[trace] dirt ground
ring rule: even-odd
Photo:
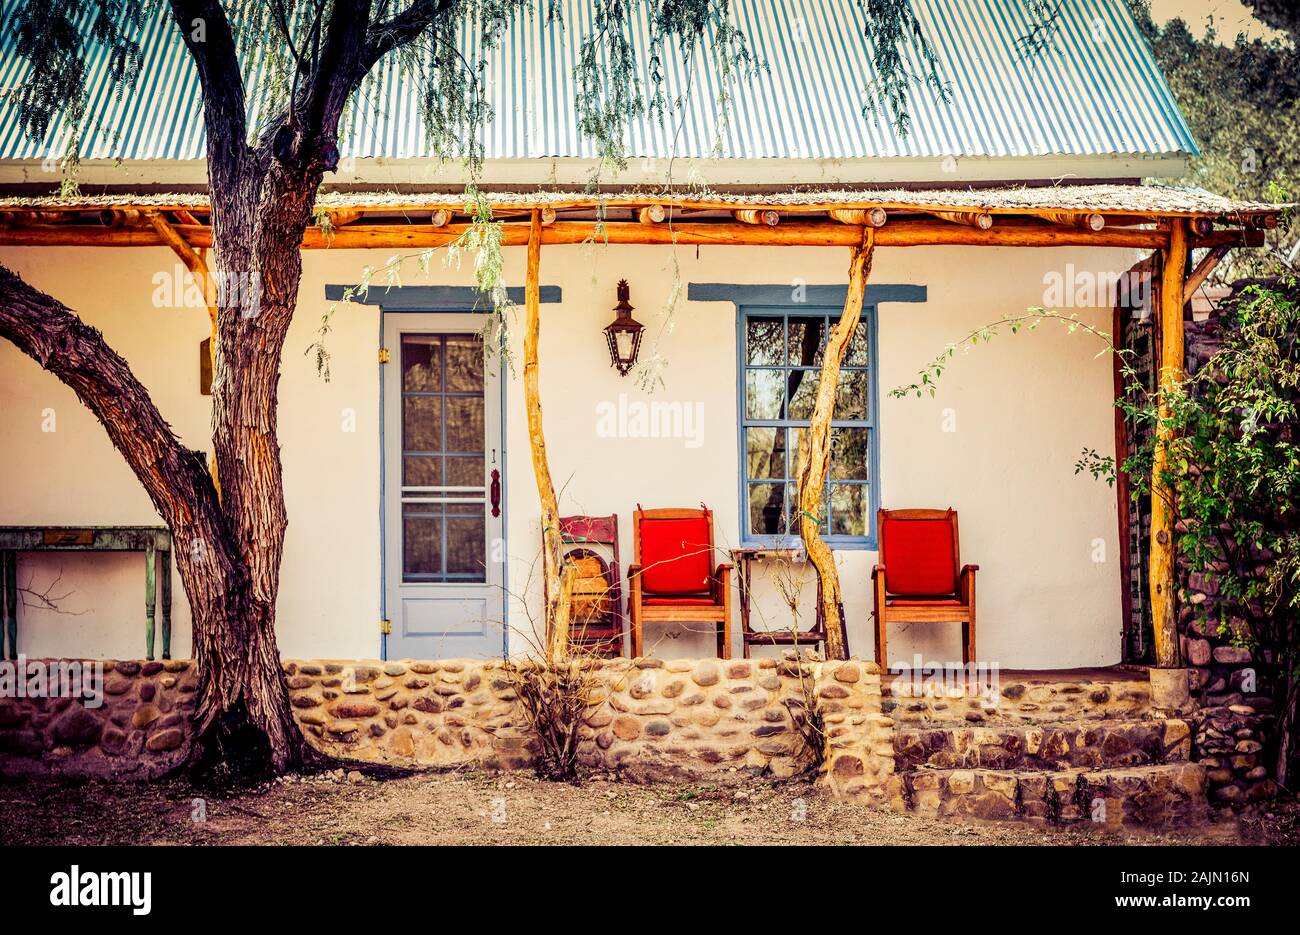
[[[490,775],[475,771],[378,780],[340,773],[286,778],[260,788],[230,795],[202,793],[180,780],[145,784],[0,782],[0,844],[297,844],[308,845],[441,844],[1043,844],[1295,843],[1300,840],[1300,810],[1291,805],[1254,817],[1214,821],[1202,827],[1163,830],[1047,829],[1017,823],[964,825],[895,814],[832,801],[817,788],[804,783],[788,784],[636,786],[598,778],[571,785],[542,782],[528,774]]]

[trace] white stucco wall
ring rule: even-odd
[[[1008,667],[1043,668],[1118,662],[1120,642],[1118,547],[1113,490],[1072,471],[1081,448],[1113,449],[1110,362],[1094,339],[1049,323],[1037,332],[1001,337],[952,363],[935,398],[899,400],[887,396],[953,340],[992,320],[1042,304],[1046,272],[1126,270],[1136,257],[1129,252],[982,248],[881,249],[871,282],[925,284],[929,302],[880,306],[880,483],[883,506],[954,506],[960,511],[963,561],[979,563],[979,656]],[[655,399],[704,404],[703,445],[689,449],[681,439],[612,439],[597,437],[597,402],[651,398],[610,369],[601,328],[610,321],[616,280],[628,278],[638,317],[649,326],[643,355],[658,336],[675,269],[682,282],[843,283],[848,251],[817,248],[545,247],[541,280],[563,289],[563,303],[542,307],[541,383],[551,464],[565,512],[619,513],[624,563],[630,563],[632,506],[691,506],[703,501],[715,510],[718,545],[737,544],[736,317],[732,304],[682,301],[659,346],[669,365]],[[307,251],[299,310],[284,353],[280,421],[290,521],[282,576],[278,639],[285,656],[360,657],[378,653],[379,577],[378,309],[346,305],[335,317],[330,341],[333,380],[324,384],[305,354],[325,309],[324,284],[354,282],[362,266],[386,262],[391,251]],[[97,424],[67,389],[4,341],[0,346],[0,523],[37,525],[142,524],[158,522],[146,497]],[[204,310],[153,307],[154,274],[176,269],[173,256],[163,249],[6,248],[0,260],[84,315],[131,364],[185,443],[206,450],[209,400],[198,393],[198,345],[208,330]],[[143,645],[143,585],[140,556],[26,555],[19,560],[19,583],[43,590],[59,575],[60,614],[27,606],[20,611],[20,647],[30,655],[139,655]],[[519,373],[507,384],[507,526],[511,591],[523,589],[537,552],[536,494],[529,461]],[[839,552],[852,651],[872,655],[870,573],[874,552]],[[956,625],[891,628],[891,658],[960,658]],[[711,639],[653,631],[646,640],[665,656],[709,654]],[[189,616],[179,579],[175,588],[175,654],[189,652]],[[436,261],[427,281],[410,268],[403,282],[469,284],[470,270],[444,270]],[[509,248],[505,270],[509,283],[522,284],[523,248]],[[768,587],[760,586],[758,616],[785,623]],[[1109,331],[1110,311],[1081,310],[1086,319]],[[355,411],[355,431],[345,431],[345,410]],[[58,430],[42,431],[52,409]]]

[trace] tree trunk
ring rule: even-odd
[[[821,610],[826,629],[826,655],[832,659],[844,659],[848,657],[844,627],[840,584],[832,550],[821,537],[818,519],[830,463],[832,434],[831,426],[838,387],[838,379],[843,356],[859,322],[865,286],[871,267],[874,244],[874,229],[865,227],[862,244],[852,252],[848,289],[842,315],[828,334],[814,406],[808,430],[800,440],[797,459],[799,528],[806,552],[819,577],[821,585]]]
[[[533,210],[531,218],[525,285],[524,390],[532,459],[540,499],[543,547],[542,556],[545,602],[545,655],[547,661],[553,663],[564,659],[568,653],[571,601],[574,577],[573,567],[561,568],[563,548],[556,491],[550,474],[545,442],[539,387],[540,288],[539,279],[542,222],[539,210]]]

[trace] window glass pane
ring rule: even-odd
[[[403,568],[404,576],[442,575],[442,520],[436,516],[420,515],[439,509],[426,504],[403,504]]]
[[[747,363],[751,365],[779,365],[782,361],[783,350],[782,335],[783,326],[781,318],[772,318],[750,317],[746,321]]]
[[[403,449],[407,451],[441,451],[441,414],[442,396],[407,396],[402,399],[403,411]]]
[[[832,521],[830,534],[840,536],[865,536],[869,497],[869,488],[862,484],[831,484],[831,507]]]
[[[446,366],[447,392],[480,392],[483,388],[484,358],[481,343],[476,336],[455,335],[447,338],[446,347]]]
[[[783,494],[786,484],[779,483],[758,483],[749,485],[749,533],[757,535],[778,535],[786,532],[785,509]]]
[[[403,335],[402,340],[402,351],[403,389],[409,391],[439,391],[441,387],[440,338],[435,335]]]
[[[818,385],[820,378],[820,370],[791,372],[791,397],[789,418],[793,419],[810,420],[815,403]]]
[[[833,428],[832,439],[832,456],[829,475],[832,480],[866,480],[870,479],[869,468],[869,428]]]
[[[802,512],[800,505],[798,486],[796,482],[792,481],[788,484],[787,496],[790,506],[790,528],[797,533]],[[821,523],[820,529],[824,535],[827,529],[827,513],[828,507],[826,495],[823,493],[817,513]]]
[[[786,430],[779,428],[753,427],[746,430],[747,446],[747,476],[752,479],[786,478],[785,446]]]
[[[484,447],[485,430],[484,425],[484,401],[482,397],[449,397],[446,400],[447,429],[446,450],[450,452],[482,452]]]
[[[405,455],[403,459],[403,469],[402,482],[403,486],[426,487],[442,486],[442,458],[435,456],[417,456]]]
[[[485,581],[485,521],[480,512],[477,516],[447,518],[447,571],[449,575],[456,575],[459,580]]]
[[[820,366],[822,360],[826,326],[825,317],[821,315],[813,316],[790,317],[788,327],[789,337],[787,362],[792,365],[813,366]]]
[[[869,330],[867,321],[860,321],[855,329],[854,335],[846,351],[843,362],[843,366],[868,366],[870,362],[869,343]]]
[[[869,388],[869,372],[864,370],[848,370],[840,372],[837,390],[837,400],[834,420],[868,420],[870,411]]]
[[[785,385],[783,370],[746,370],[746,417],[752,419],[783,419]]]

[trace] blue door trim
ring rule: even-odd
[[[432,314],[486,310],[482,305],[482,292],[476,287],[440,286],[386,286],[371,288],[368,294],[355,295],[349,302],[379,306],[377,347],[383,347],[386,314],[402,312]],[[386,496],[385,399],[385,365],[380,362],[377,366],[379,386],[378,436],[380,457],[379,466],[380,620],[387,618]],[[502,382],[500,398],[500,469],[503,480],[501,510],[507,515],[508,498],[507,469],[507,395],[503,372],[497,375]],[[502,568],[503,659],[509,656],[509,563],[507,559]],[[326,284],[326,300],[341,301],[346,290],[357,287],[340,284]],[[559,286],[541,286],[541,303],[560,302],[561,291]],[[502,555],[508,557],[508,524],[502,522]],[[379,658],[387,661],[387,635],[381,633]],[[523,302],[523,289],[509,289],[511,301]]]

